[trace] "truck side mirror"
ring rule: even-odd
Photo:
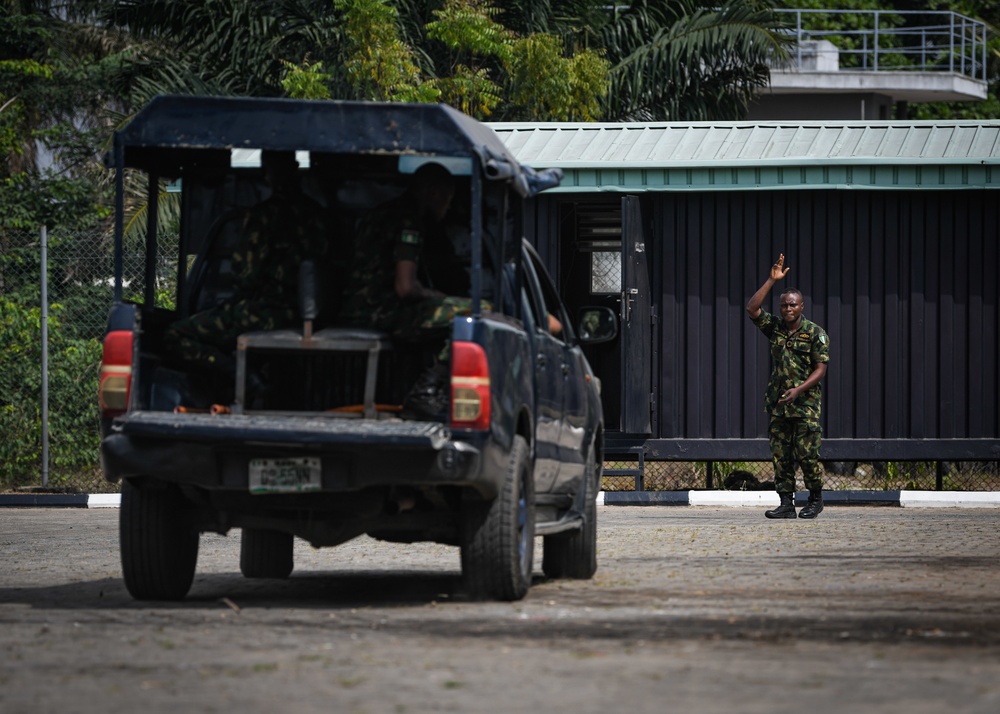
[[[615,312],[609,307],[590,306],[580,309],[577,331],[581,344],[597,344],[613,340],[618,334],[618,318]]]

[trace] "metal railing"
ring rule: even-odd
[[[792,15],[797,47],[791,58],[792,68],[803,68],[803,60],[811,51],[803,44],[817,40],[829,40],[837,49],[840,69],[877,72],[882,71],[946,72],[958,74],[978,81],[987,82],[987,42],[988,28],[985,22],[950,11],[917,11],[776,9],[778,13]]]

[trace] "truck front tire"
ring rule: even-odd
[[[579,530],[545,537],[543,541],[543,557],[542,570],[548,578],[588,579],[593,577],[597,569],[597,549],[596,464],[592,448],[585,466],[585,477],[583,485],[583,524]]]

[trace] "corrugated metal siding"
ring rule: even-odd
[[[852,458],[917,458],[917,452],[939,458],[946,451],[962,458],[995,458],[1000,452],[1000,299],[1000,228],[1000,121],[978,122],[841,122],[689,124],[491,125],[521,162],[537,167],[560,166],[567,172],[562,186],[539,197],[529,229],[554,264],[567,242],[557,243],[559,202],[614,202],[609,193],[641,195],[654,219],[650,234],[653,288],[659,320],[654,381],[657,403],[649,454],[685,458],[700,448],[704,458],[766,458],[766,419],[761,402],[770,364],[766,343],[745,316],[744,306],[779,252],[785,253],[793,270],[784,286],[798,285],[807,298],[807,314],[831,333],[833,360],[825,383],[824,440]]]
[[[998,288],[1000,204],[986,191],[903,193],[826,191],[820,192],[762,191],[656,195],[653,224],[655,290],[662,294],[658,418],[660,438],[712,439],[759,438],[767,433],[762,401],[770,363],[766,342],[748,320],[743,307],[781,251],[792,271],[780,287],[800,287],[806,299],[806,316],[824,326],[832,337],[831,363],[825,383],[823,423],[826,438],[851,439],[1000,438],[1000,389]],[[778,294],[773,294],[764,306],[774,313]]]

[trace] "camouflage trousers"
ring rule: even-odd
[[[165,347],[168,353],[187,362],[225,368],[232,366],[237,337],[246,332],[290,327],[297,324],[297,312],[293,309],[275,302],[251,299],[240,299],[195,314],[174,322],[164,332]]]
[[[819,455],[821,439],[821,428],[818,422],[799,418],[772,417],[769,426],[769,441],[772,454],[775,474],[775,491],[780,494],[789,494],[795,491],[796,465],[801,466],[805,488],[811,491],[822,489],[822,477],[823,471],[819,461]]]
[[[394,338],[406,341],[416,341],[440,335],[445,344],[436,358],[443,363],[448,360],[448,348],[447,331],[456,317],[463,317],[472,315],[472,303],[471,298],[448,296],[437,298],[429,298],[392,307],[381,308],[368,315],[349,313],[342,315],[341,319],[349,324],[383,330],[391,333]],[[481,308],[488,312],[492,307],[484,300]]]
[[[393,334],[403,340],[416,339],[431,331],[450,326],[456,317],[468,316],[472,314],[471,298],[446,296],[441,298],[428,298],[415,303],[405,305],[395,317]],[[491,307],[484,302],[483,309],[488,311]]]
[[[455,317],[466,317],[472,315],[472,302],[469,298],[446,296],[441,298],[428,298],[415,303],[406,305],[397,316],[396,328],[392,331],[397,338],[405,340],[414,340],[433,335],[450,327]],[[447,363],[449,359],[450,340],[445,337],[444,343],[436,357],[437,362]],[[491,309],[489,303],[482,301],[482,308],[485,312]]]

